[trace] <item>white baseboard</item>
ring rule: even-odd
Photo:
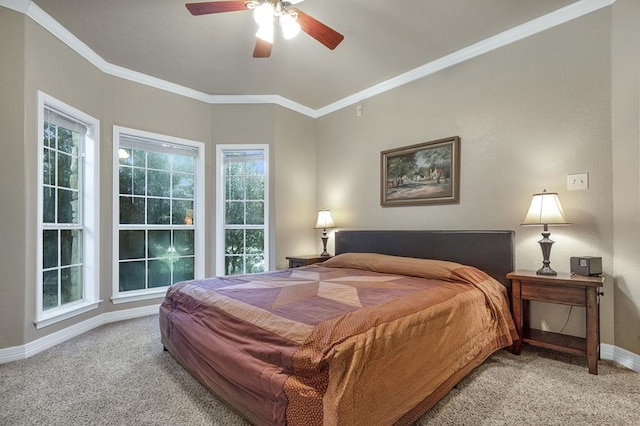
[[[105,324],[151,315],[157,314],[159,310],[159,305],[150,305],[142,307],[104,313],[98,316],[82,322],[23,345],[0,349],[0,364],[28,358],[36,354],[88,331]],[[634,353],[613,345],[607,344],[601,344],[600,351],[601,359],[614,361],[634,371],[640,373],[640,355]]]
[[[0,349],[0,364],[28,358],[54,346],[102,325],[114,322],[136,318],[156,314],[159,312],[159,304],[104,313],[95,317],[69,327],[36,340],[23,345]]]
[[[611,360],[620,364],[636,372],[640,373],[640,355],[634,353],[616,346],[608,344],[601,344],[600,349],[600,353],[601,359]]]

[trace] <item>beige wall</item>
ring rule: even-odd
[[[24,102],[24,15],[0,7],[0,201],[3,205],[0,209],[0,348],[9,347],[24,343],[24,329],[15,325],[24,322],[25,313],[23,308],[26,304],[25,295],[26,251],[26,241],[24,234],[26,223],[25,213],[24,174],[25,165],[24,128],[25,113]]]
[[[602,337],[604,342],[614,343],[612,233],[610,81],[610,9],[605,9],[484,55],[363,102],[363,117],[357,117],[353,106],[319,119],[318,168],[324,176],[318,183],[318,204],[331,208],[340,227],[363,229],[508,229],[516,231],[516,255],[518,268],[539,269],[542,257],[539,245],[541,227],[520,227],[533,194],[542,190],[557,191],[573,227],[552,227],[550,237],[556,241],[551,254],[551,265],[558,271],[569,271],[569,257],[579,255],[602,256],[608,278],[602,305]],[[461,184],[460,204],[453,205],[381,208],[379,200],[380,151],[455,135],[461,136]],[[537,304],[532,324],[558,332],[564,323],[569,308]],[[590,188],[586,191],[567,191],[566,175],[579,172],[589,172]],[[574,309],[566,332],[584,336],[584,310]]]
[[[613,165],[614,269],[616,278],[615,299],[615,339],[616,345],[640,355],[640,148],[640,25],[640,2],[633,0],[619,0],[613,5],[612,61]]]
[[[278,107],[275,136],[278,143],[273,153],[275,182],[275,204],[272,210],[272,217],[275,221],[276,237],[272,252],[276,253],[275,266],[279,269],[288,267],[286,256],[317,254],[322,253],[318,246],[320,240],[319,235],[314,228],[318,209],[323,206],[316,206],[316,161],[315,150],[317,142],[317,134],[315,120]],[[317,179],[322,180],[322,172],[318,171],[321,176]]]

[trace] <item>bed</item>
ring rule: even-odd
[[[510,346],[517,337],[508,304],[508,280],[504,277],[514,267],[514,236],[512,231],[341,231],[336,233],[336,255],[323,263],[295,269],[183,282],[170,287],[160,309],[161,343],[186,370],[243,416],[256,425],[286,424],[301,425],[411,424],[452,389],[455,384],[496,350]]]

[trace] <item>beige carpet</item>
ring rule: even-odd
[[[26,360],[0,365],[0,426],[38,425],[247,425],[245,421],[231,411],[180,367],[160,345],[157,315],[103,326]],[[598,377],[588,374],[584,358],[537,350],[526,346],[521,356],[515,356],[504,350],[495,354],[468,376],[435,407],[423,416],[417,424],[423,425],[640,425],[640,375],[610,362],[600,361]]]

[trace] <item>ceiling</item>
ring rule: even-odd
[[[603,0],[443,0],[307,0],[295,6],[343,34],[346,39],[332,52],[305,33],[300,33],[295,39],[285,40],[277,34],[271,57],[266,59],[252,58],[257,26],[249,10],[192,17],[181,0],[33,0],[35,4],[108,63],[151,76],[209,95],[277,95],[314,110],[324,107],[496,35],[558,10],[566,6],[603,3]]]

